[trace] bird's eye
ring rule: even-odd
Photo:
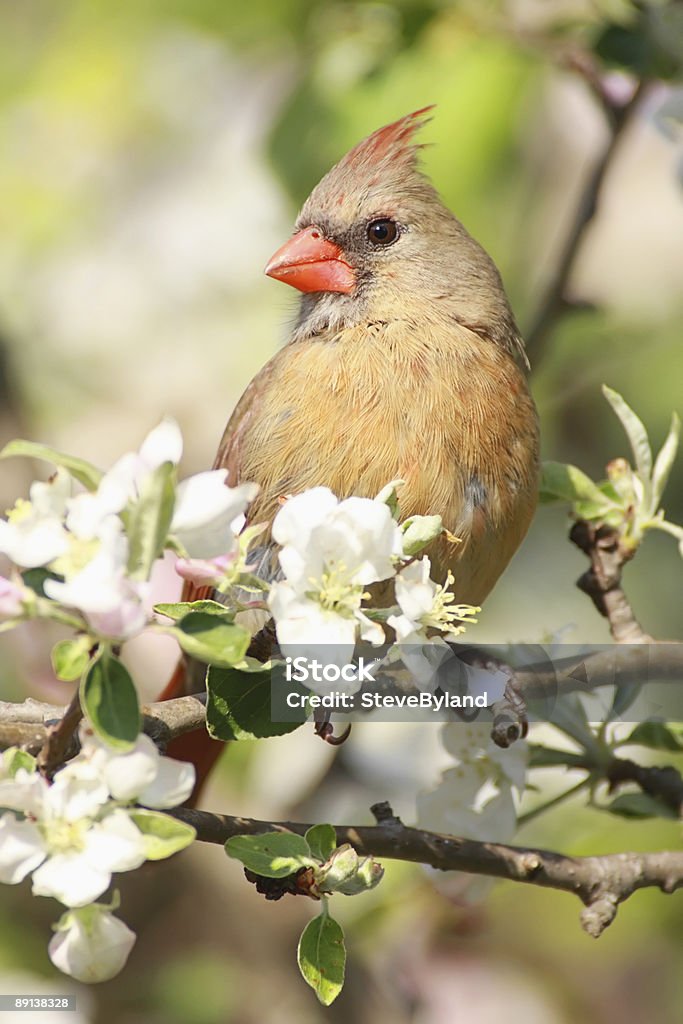
[[[367,236],[369,240],[373,245],[382,246],[386,246],[395,241],[398,236],[398,227],[395,221],[387,218],[370,221],[367,227]]]

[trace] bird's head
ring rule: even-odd
[[[375,131],[346,154],[316,186],[301,209],[293,236],[270,258],[265,274],[291,285],[304,294],[295,338],[365,323],[399,319],[418,324],[427,316],[442,321],[455,320],[509,346],[517,333],[499,275],[491,259],[444,204],[417,164],[420,148],[414,136],[426,122],[429,106]]]

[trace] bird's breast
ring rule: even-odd
[[[330,487],[340,498],[352,494],[373,497],[392,479],[404,480],[399,496],[402,517],[418,514],[440,514],[447,529],[463,539],[456,557],[452,546],[433,552],[442,568],[459,561],[458,575],[474,594],[468,600],[479,601],[523,538],[535,503],[538,448],[536,413],[523,374],[505,351],[463,330],[443,331],[399,323],[376,325],[289,345],[278,354],[240,445],[239,477],[258,482],[262,488],[249,516],[255,521],[272,519],[281,496],[321,484]],[[478,567],[467,569],[467,562],[476,551]],[[497,546],[497,554],[485,555],[486,544]]]

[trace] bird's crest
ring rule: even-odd
[[[390,124],[378,129],[355,146],[341,161],[345,169],[359,169],[383,163],[389,163],[394,166],[412,167],[416,164],[418,150],[422,147],[413,142],[415,134],[432,118],[425,116],[434,109],[434,105],[430,105],[405,116]]]

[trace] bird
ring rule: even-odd
[[[227,470],[226,483],[257,482],[260,490],[248,509],[247,522],[271,524],[284,496],[326,485],[338,497],[375,497],[390,480],[398,480],[401,517],[438,514],[458,545],[444,536],[429,547],[433,578],[443,580],[451,570],[456,600],[481,606],[527,533],[537,502],[539,463],[539,420],[528,383],[529,362],[501,277],[492,259],[446,206],[422,169],[417,134],[430,118],[432,107],[424,107],[376,130],[351,149],[317,184],[301,208],[293,234],[269,260],[264,273],[300,292],[298,312],[286,343],[252,379],[228,420],[213,467]],[[171,756],[194,761],[199,776],[194,798],[223,746],[203,731],[176,738],[168,749]],[[187,664],[181,661],[161,700],[193,691]],[[267,534],[262,574],[272,574],[276,555]],[[186,584],[186,601],[206,595]]]

